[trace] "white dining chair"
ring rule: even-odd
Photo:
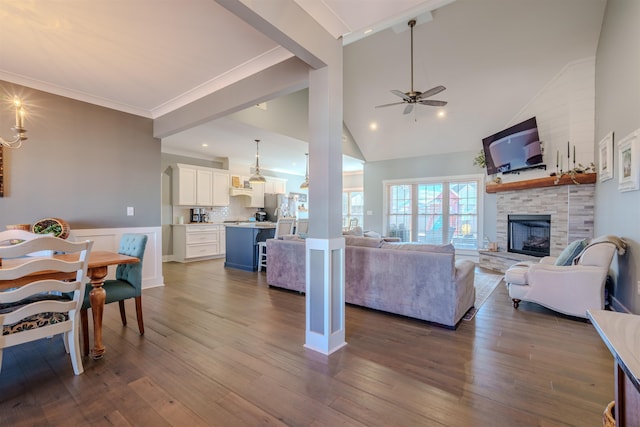
[[[304,235],[308,234],[309,220],[307,219],[298,219],[296,223],[295,233],[293,234],[298,235],[304,234],[302,235]]]
[[[281,236],[292,234],[295,222],[295,218],[282,218],[277,221],[275,229],[274,238],[278,238]],[[263,268],[267,268],[267,260],[266,241],[258,242],[258,272],[261,272]]]
[[[4,288],[13,288],[0,293],[0,324],[2,331],[0,338],[0,370],[2,365],[2,353],[5,348],[63,333],[65,349],[70,355],[74,372],[77,376],[83,372],[83,368],[79,344],[79,314],[83,299],[87,280],[88,260],[93,241],[71,242],[52,236],[42,236],[13,245],[0,246],[0,285]],[[65,260],[55,257],[25,257],[29,254],[40,251],[53,251],[57,253],[68,253],[78,255],[70,260]],[[55,275],[64,275],[57,279]]]
[[[32,239],[40,237],[45,236],[45,234],[37,234],[25,230],[17,229],[8,230],[0,231],[0,246],[6,246],[15,244],[24,241],[32,240]],[[53,255],[53,251],[48,250],[46,251],[40,251],[30,254],[26,254],[29,256],[49,256]],[[47,235],[53,236],[53,233],[49,234],[46,234]]]

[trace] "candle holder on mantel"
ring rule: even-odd
[[[576,175],[578,174],[595,173],[596,171],[595,165],[592,161],[588,166],[584,166],[578,162],[577,168],[574,163],[574,168],[566,171],[561,170],[559,174],[556,174],[556,177],[553,184],[558,184],[563,176],[565,175],[569,176],[574,184],[581,184],[576,179]]]

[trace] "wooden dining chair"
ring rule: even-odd
[[[78,375],[83,372],[83,368],[79,344],[79,313],[87,281],[87,271],[89,254],[93,245],[93,241],[77,242],[70,242],[51,236],[41,236],[14,245],[0,246],[0,259],[2,263],[0,270],[0,282],[3,288],[9,287],[13,288],[0,293],[0,324],[2,328],[0,339],[0,369],[2,364],[2,354],[4,348],[56,335],[63,334],[65,349],[70,355],[74,373]],[[76,261],[66,261],[52,257],[27,257],[27,255],[41,251],[50,251],[79,254]]]
[[[121,238],[118,253],[131,256],[138,258],[140,262],[133,264],[121,264],[116,267],[116,278],[105,280],[103,287],[106,293],[105,305],[114,302],[118,301],[122,324],[126,327],[127,323],[124,301],[128,299],[134,299],[135,301],[137,322],[140,335],[144,335],[144,326],[142,308],[142,269],[144,252],[146,247],[147,239],[147,235],[132,233],[124,233]],[[81,314],[83,345],[83,352],[85,355],[89,354],[88,317],[88,309],[91,308],[89,297],[91,286],[88,286],[85,292],[84,301],[82,305]]]

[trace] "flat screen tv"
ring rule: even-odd
[[[543,159],[541,143],[539,140],[536,118],[533,117],[494,134],[483,139],[483,148],[485,156],[487,172],[490,175],[500,172],[505,173],[533,167],[542,164]]]

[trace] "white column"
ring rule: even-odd
[[[309,213],[309,236],[306,240],[306,347],[328,355],[346,345],[345,338],[344,242],[341,225],[342,199],[342,46],[336,41],[334,54],[326,67],[309,71],[309,131],[310,135],[309,152],[309,202],[313,207]]]
[[[344,255],[344,238],[324,239],[306,238],[306,324],[305,347],[324,354],[330,354],[346,345],[345,338],[345,324]]]

